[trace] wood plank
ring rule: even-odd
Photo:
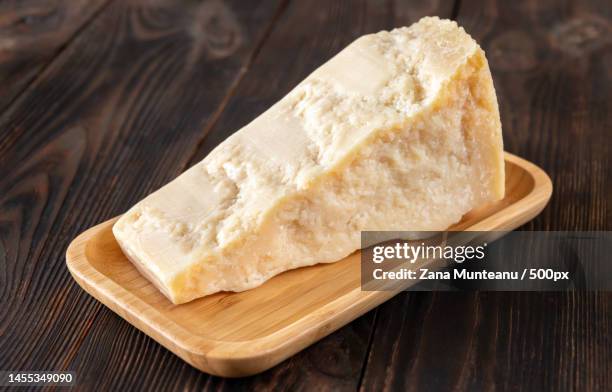
[[[441,292],[437,293],[412,293],[398,296],[379,308],[377,330],[385,332],[375,335],[362,386],[362,390],[535,390],[606,390],[611,378],[610,346],[608,337],[612,330],[607,314],[612,310],[612,302],[608,293],[476,293]]]
[[[277,0],[253,3],[208,1],[201,2],[161,0],[152,3],[137,1],[115,1],[68,46],[0,119],[0,293],[0,353],[0,369],[64,369],[69,366],[82,341],[92,327],[103,307],[74,284],[66,268],[64,254],[69,241],[86,228],[122,212],[147,193],[178,174],[188,158],[183,154],[201,139],[201,130],[211,118],[259,46],[280,4]]]
[[[0,2],[0,86],[0,114],[36,76],[78,33],[85,26],[108,4],[109,0],[68,0],[46,1],[39,0],[21,1],[12,0]]]
[[[120,322],[113,313],[102,312],[95,322],[101,326],[92,330],[75,361],[75,367],[92,386],[99,378],[99,374],[122,374],[116,380],[106,376],[108,387],[126,386],[143,389],[161,386],[172,390],[195,389],[292,389],[304,389],[315,385],[322,390],[354,390],[357,386],[368,345],[374,314],[370,313],[274,368],[260,375],[238,380],[229,380],[206,376],[190,367],[130,326]],[[251,68],[239,85],[224,111],[212,127],[206,129],[207,135],[186,167],[200,160],[216,145],[273,104],[313,70],[357,37],[363,34],[410,24],[425,15],[435,14],[448,17],[451,13],[453,3],[434,4],[424,1],[352,1],[330,2],[321,0],[314,2],[291,1]],[[137,374],[156,368],[154,379],[146,379]],[[129,341],[134,343],[127,352],[120,343]],[[100,344],[110,345],[100,354]],[[121,342],[113,340],[118,336]],[[332,352],[330,348],[339,348]]]
[[[545,1],[481,1],[463,0],[458,13],[458,20],[481,44],[487,53],[499,99],[506,149],[534,161],[551,175],[555,189],[551,203],[539,217],[524,228],[535,230],[611,230],[610,214],[612,183],[610,173],[610,126],[612,122],[612,76],[610,64],[612,57],[612,10],[606,1],[553,2]],[[571,293],[407,293],[380,307],[377,327],[362,384],[362,390],[391,390],[395,387],[410,390],[592,390],[608,390],[612,376],[612,352],[608,337],[612,328],[612,294],[575,292]]]

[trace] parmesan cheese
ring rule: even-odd
[[[220,291],[241,291],[256,287],[278,273],[299,267],[336,261],[359,249],[361,230],[444,230],[473,208],[504,197],[504,166],[500,119],[493,84],[484,52],[455,22],[428,17],[411,26],[362,36],[310,75],[276,104],[218,146],[202,161],[131,208],[113,227],[113,232],[125,255],[173,302],[178,304]]]

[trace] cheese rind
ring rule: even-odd
[[[359,249],[361,230],[442,230],[461,219],[462,215],[481,204],[504,197],[504,166],[500,119],[494,89],[484,52],[456,23],[427,17],[411,27],[361,37],[309,76],[277,104],[222,143],[202,161],[134,206],[113,226],[113,232],[124,252],[173,303],[181,303],[219,291],[240,291],[256,287],[274,275],[293,268],[338,260]]]

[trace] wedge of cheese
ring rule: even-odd
[[[362,36],[306,78],[285,97],[213,150],[205,159],[131,208],[112,228],[115,236],[126,256],[176,305],[219,291],[241,291],[255,287],[283,271],[309,265],[336,261],[359,249],[361,230],[444,230],[476,206],[504,197],[504,166],[500,120],[494,88],[485,55],[475,41],[454,22],[428,17],[409,27]]]

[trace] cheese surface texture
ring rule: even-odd
[[[129,259],[174,303],[182,303],[220,291],[241,291],[256,287],[278,273],[298,267],[339,260],[360,248],[360,233],[364,230],[445,230],[473,208],[504,197],[504,169],[501,127],[494,88],[484,53],[474,40],[454,22],[428,17],[409,27],[362,36],[306,78],[285,97],[213,150],[206,158],[131,208],[113,227],[114,236]]]

